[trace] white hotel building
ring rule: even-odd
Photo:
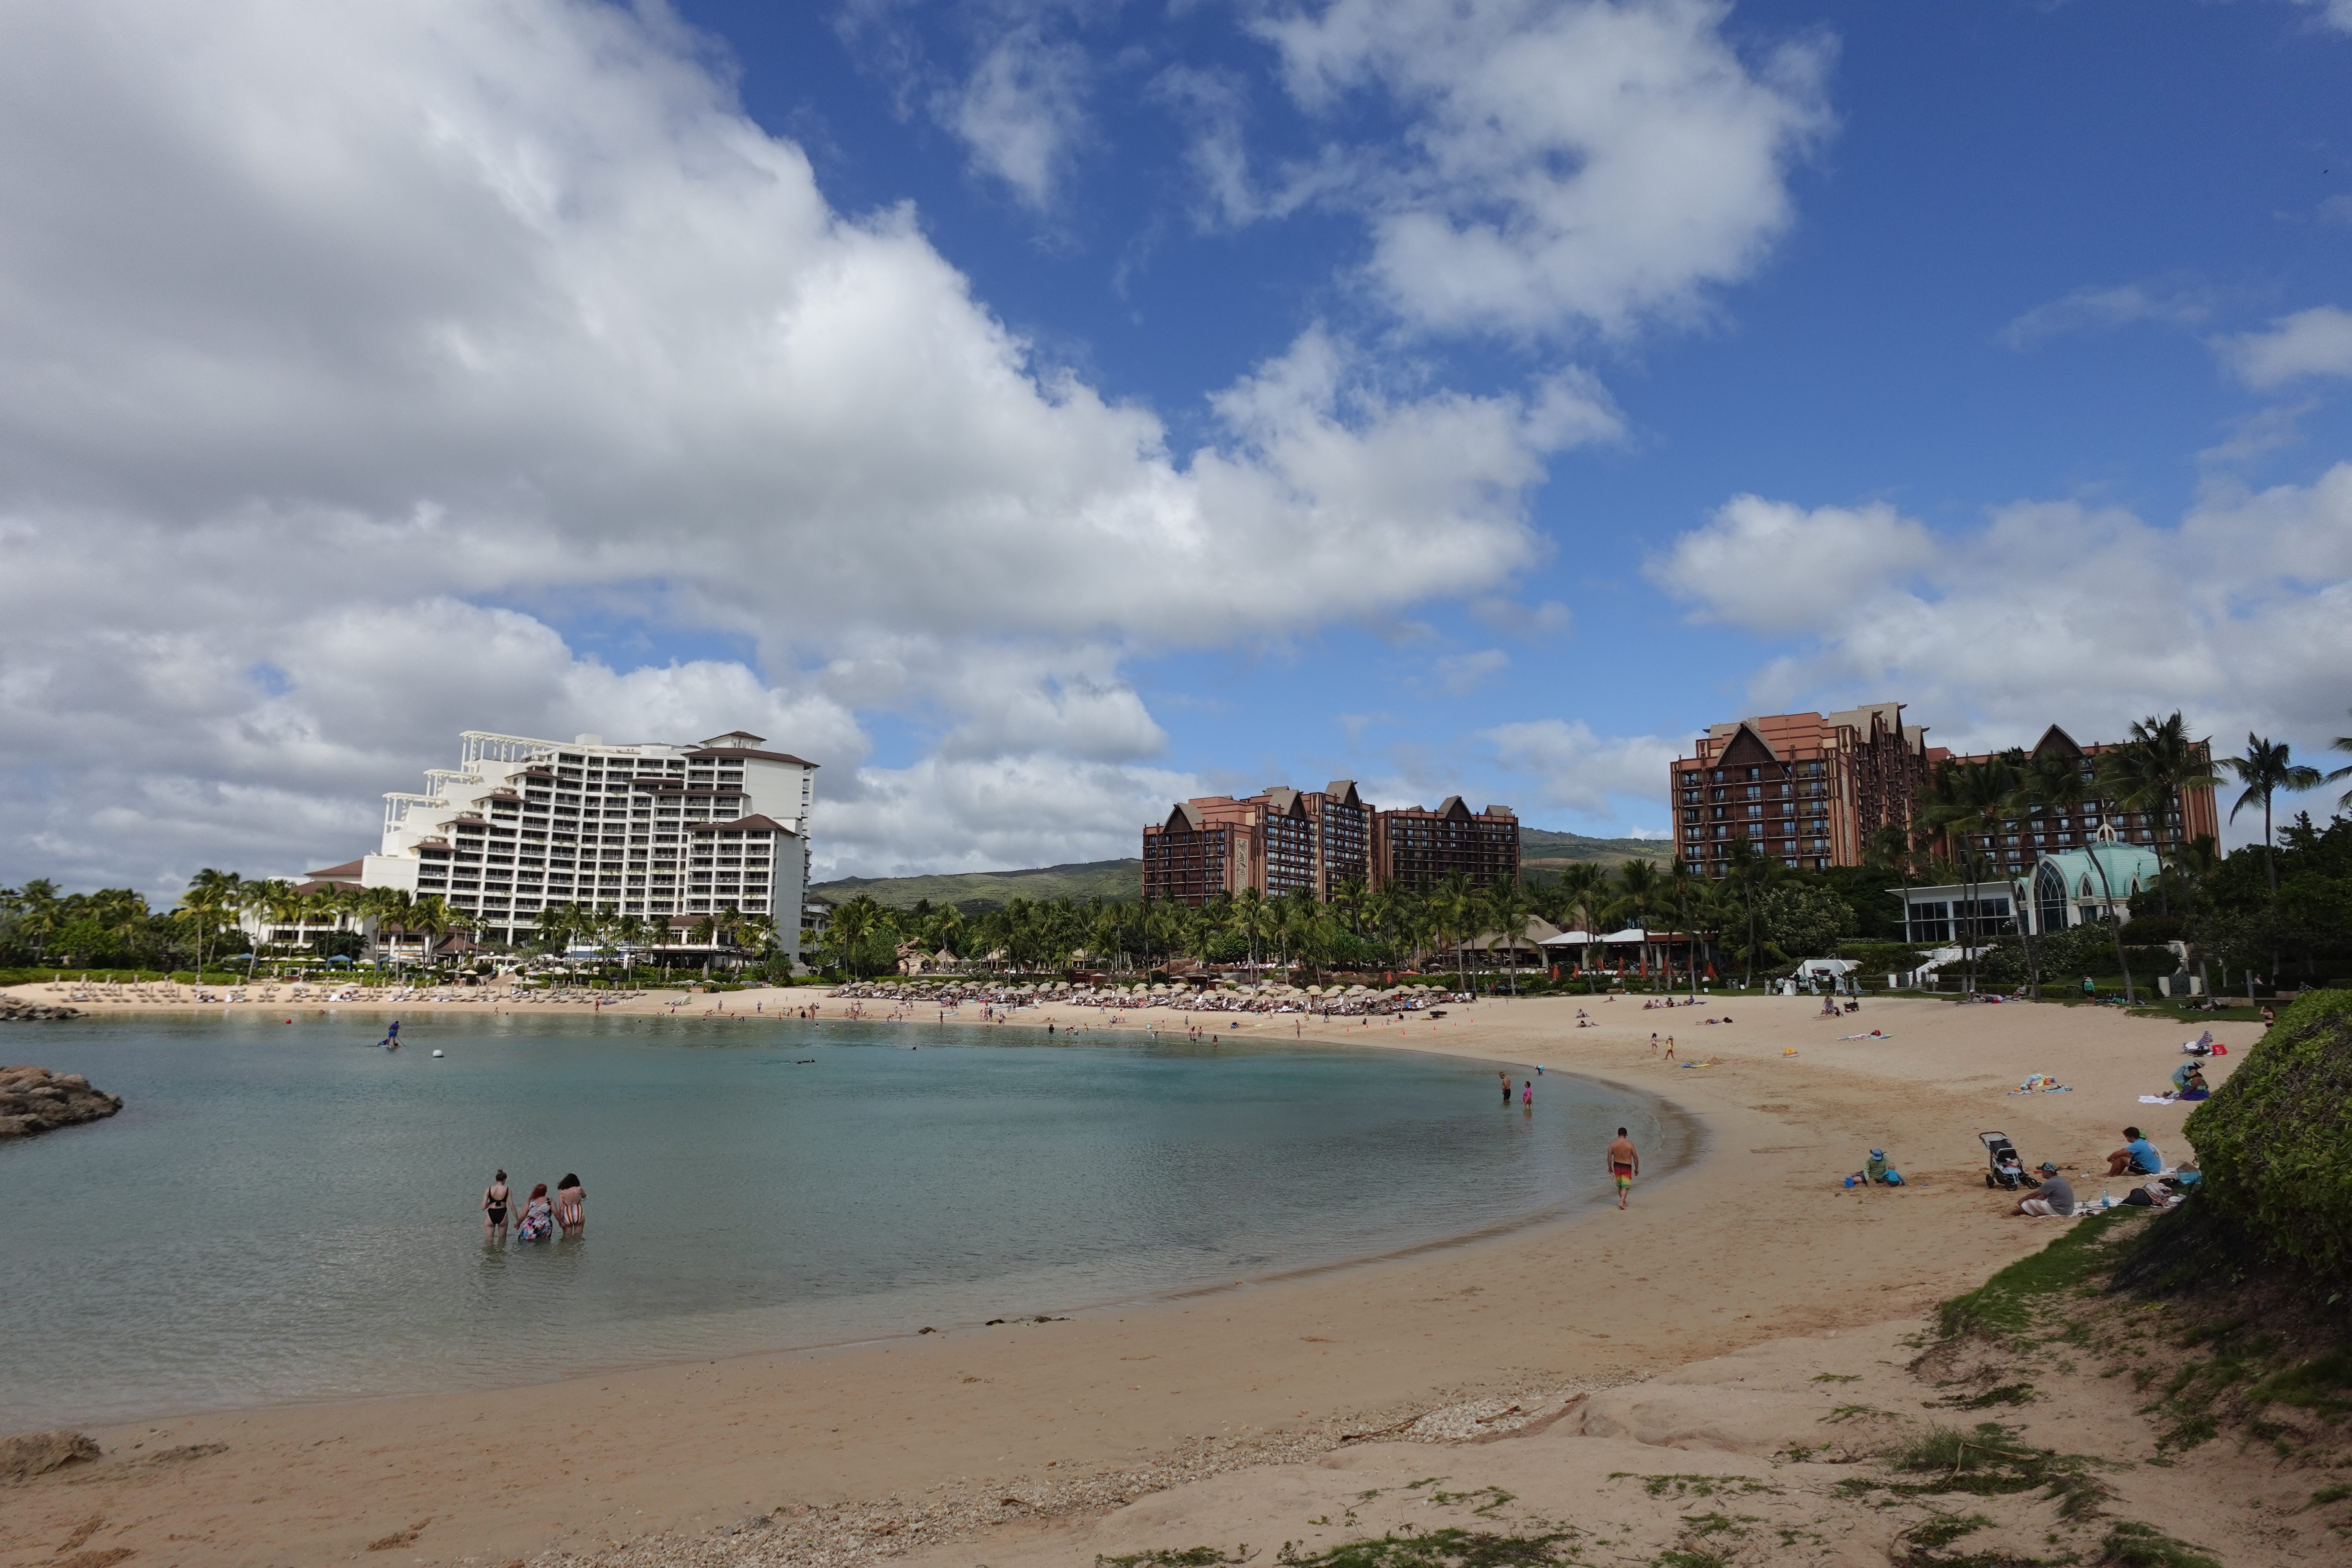
[[[356,864],[315,876],[354,878],[366,888],[389,887],[436,895],[475,918],[478,939],[501,943],[526,941],[541,909],[571,903],[681,925],[730,909],[773,920],[778,945],[797,959],[809,857],[807,829],[817,763],[762,748],[763,738],[739,731],[692,744],[608,744],[594,734],[567,743],[479,731],[465,731],[457,768],[427,770],[425,792],[387,794],[381,850]]]

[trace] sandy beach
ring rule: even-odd
[[[1704,1126],[1704,1152],[1678,1176],[1638,1184],[1629,1212],[1609,1205],[1601,1149],[1592,1150],[1592,1185],[1556,1218],[1457,1245],[1159,1301],[1073,1310],[1040,1301],[1030,1321],[907,1326],[903,1337],[833,1349],[612,1371],[520,1389],[179,1416],[89,1431],[106,1457],[0,1492],[0,1562],[233,1563],[341,1562],[502,1563],[555,1553],[631,1562],[719,1560],[786,1524],[716,1536],[748,1517],[822,1523],[791,1556],[845,1563],[907,1551],[943,1563],[1085,1562],[1154,1532],[1274,1528],[1326,1478],[1417,1447],[1341,1437],[1415,1438],[1499,1410],[1524,1439],[1461,1450],[1504,1473],[1542,1443],[1589,1440],[1559,1415],[1646,1379],[1734,1357],[1744,1377],[1805,1381],[1832,1342],[1876,1366],[1926,1307],[2051,1239],[2058,1222],[2007,1218],[2011,1199],[1985,1189],[1979,1130],[2005,1130],[2029,1159],[2097,1169],[2128,1122],[2176,1156],[2187,1106],[2137,1103],[2163,1087],[2189,1028],[2104,1008],[1880,1000],[1831,1021],[1812,998],[1713,997],[1697,1006],[1645,1012],[1638,998],[1492,1000],[1405,1023],[1215,1016],[1220,1034],[1438,1052],[1591,1076],[1669,1097]],[[803,989],[693,995],[686,1010],[762,1021],[778,1006],[846,1007]],[[14,1028],[10,1057],[69,1071],[70,1025]],[[1913,1184],[1901,1191],[1841,1188],[1872,1147],[1884,1147]],[[1108,1014],[1054,1005],[1022,1011],[1017,1026],[1108,1031]],[[2033,1073],[2056,1075],[2067,1093],[2009,1093]],[[2240,1053],[2260,1026],[2222,1024],[2213,1033]],[[620,1003],[629,1014],[667,1011],[675,993]],[[487,1000],[437,1004],[471,1010],[563,1005]],[[1652,1031],[1675,1037],[1679,1065],[1651,1050]],[[926,1015],[871,1027],[919,1035]],[[295,1017],[285,998],[241,1005]],[[1130,1014],[1122,1033],[1173,1017]],[[2210,1064],[2217,1083],[2242,1058]],[[1647,1468],[1688,1468],[1681,1453]]]

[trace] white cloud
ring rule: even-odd
[[[2005,346],[2022,352],[2050,338],[2074,332],[2105,330],[2142,321],[2195,325],[2210,315],[2210,304],[2202,289],[2189,284],[2154,281],[2110,287],[2086,287],[2027,311],[2009,322],[1998,335]]]
[[[2312,484],[2254,491],[2218,482],[2175,526],[2154,526],[2126,511],[2064,502],[2022,502],[1996,510],[1981,529],[1933,534],[1914,521],[1880,513],[1857,538],[1855,512],[1752,501],[1778,518],[1778,544],[1799,557],[1838,558],[1853,548],[1881,563],[1875,575],[1852,573],[1835,594],[1808,594],[1777,605],[1733,572],[1667,573],[1660,579],[1704,616],[1801,639],[1796,648],[1769,663],[1750,688],[1760,708],[1899,696],[1939,743],[1969,747],[2029,742],[2053,721],[2086,741],[2115,736],[2134,718],[2182,707],[2200,731],[2230,738],[2253,728],[2292,738],[2325,734],[2346,705],[2344,671],[2352,668],[2352,464],[2337,464]],[[1735,555],[1743,534],[1726,514],[1678,542],[1667,559],[1706,558],[1727,536]]]
[[[1049,39],[1034,19],[1003,33],[987,45],[969,77],[940,100],[939,118],[968,143],[976,168],[1006,183],[1028,205],[1041,210],[1052,206],[1056,186],[1087,129],[1087,101],[1091,89],[1091,62],[1084,48],[1067,39]]]
[[[2239,376],[2252,387],[2267,388],[2305,377],[2321,375],[2352,376],[2352,311],[2326,304],[2275,319],[2263,331],[2221,339],[2216,345]]]
[[[1492,745],[1503,768],[1532,780],[1543,805],[1567,809],[1594,822],[1607,822],[1619,816],[1614,797],[1630,796],[1663,806],[1669,765],[1681,752],[1674,742],[1653,736],[1600,737],[1582,722],[1550,719],[1507,724],[1482,731],[1480,737]]]
[[[1646,574],[1671,595],[1697,604],[1706,616],[1769,634],[1811,629],[1839,615],[1858,597],[1931,564],[1937,547],[1924,527],[1881,502],[1853,509],[1832,507],[1810,510],[1742,494],[1721,507],[1708,525],[1679,537],[1666,553],[1649,562]]]
[[[2315,20],[2324,26],[2342,32],[2352,33],[2352,0],[2294,0],[2295,3],[2316,10],[2319,14]]]
[[[904,769],[864,769],[856,797],[827,805],[814,846],[818,880],[843,874],[880,875],[1026,867],[1137,856],[1142,824],[1164,816],[1171,802],[1207,793],[1202,781],[1183,773],[1098,763],[1076,763],[1049,753],[972,761],[931,756]]]
[[[1290,93],[1310,110],[1336,110],[1354,93],[1379,92],[1409,119],[1402,153],[1356,148],[1345,159],[1353,178],[1333,199],[1363,205],[1374,227],[1370,283],[1406,321],[1427,329],[1546,336],[1590,329],[1622,333],[1645,316],[1689,314],[1703,288],[1744,277],[1791,220],[1787,170],[1828,128],[1822,86],[1831,50],[1820,40],[1780,47],[1750,66],[1722,36],[1728,5],[1710,0],[1334,0],[1262,19],[1255,29],[1280,51]]]
[[[1451,696],[1463,696],[1485,684],[1510,666],[1509,657],[1500,649],[1487,649],[1440,657],[1433,663],[1433,673],[1444,691]]]
[[[1213,400],[1212,444],[1180,453],[1156,416],[1036,363],[899,209],[853,219],[828,206],[800,149],[754,126],[666,15],[552,0],[125,3],[0,9],[0,720],[23,787],[0,825],[0,869],[168,880],[219,851],[343,856],[374,795],[441,761],[460,727],[676,734],[748,723],[827,763],[831,795],[856,799],[863,707],[898,708],[940,728],[935,773],[1004,756],[1120,771],[1163,742],[1118,665],[1137,650],[1280,637],[1335,618],[1382,622],[1423,597],[1490,595],[1540,552],[1524,507],[1550,452],[1614,434],[1617,416],[1589,378],[1562,374],[1516,397],[1396,392],[1339,342],[1312,331]],[[746,657],[635,672],[606,668],[552,627],[603,619],[731,637]],[[144,826],[95,834],[77,805],[95,792],[153,805]],[[1281,537],[1285,573],[1225,571]]]

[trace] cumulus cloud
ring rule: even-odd
[[[2352,312],[2330,304],[2274,319],[2264,330],[2221,339],[2215,345],[2242,381],[2256,388],[2268,388],[2310,376],[2352,376]]]
[[[1648,316],[1688,314],[1704,288],[1745,276],[1791,219],[1787,170],[1829,127],[1822,87],[1831,51],[1818,40],[1787,44],[1748,62],[1723,37],[1727,5],[1705,0],[1333,0],[1271,14],[1255,26],[1279,52],[1289,93],[1309,110],[1336,110],[1364,93],[1391,103],[1408,119],[1403,151],[1352,147],[1341,199],[1363,205],[1373,228],[1370,284],[1403,319],[1424,329],[1541,336],[1592,330],[1621,333]]]
[[[1750,689],[1759,706],[1898,697],[1948,745],[1980,746],[2027,742],[2054,721],[2085,741],[2117,734],[2131,719],[2183,707],[2200,731],[2231,736],[2252,728],[2294,737],[2320,733],[2345,706],[2343,671],[2352,668],[2352,464],[2336,464],[2313,483],[2255,491],[2218,482],[2175,524],[2156,526],[2126,510],[2064,502],[2023,502],[1997,510],[1979,529],[1937,533],[1885,509],[1806,509],[1744,498],[1674,545],[1665,563],[1736,561],[1753,547],[1752,518],[1771,516],[1773,546],[1797,559],[1874,562],[1872,571],[1849,568],[1837,594],[1799,594],[1780,604],[1730,570],[1660,570],[1658,580],[1704,617],[1797,638],[1798,647],[1769,663]]]
[[[853,217],[828,205],[800,149],[759,129],[667,14],[551,0],[162,3],[0,11],[0,716],[22,787],[0,815],[0,844],[17,876],[68,864],[155,884],[246,843],[342,857],[374,794],[442,761],[458,728],[687,735],[748,723],[827,763],[831,796],[949,811],[979,795],[921,782],[1001,757],[1130,770],[1164,742],[1118,666],[1137,650],[1287,636],[1322,620],[1384,617],[1424,596],[1491,595],[1540,551],[1524,506],[1550,454],[1617,429],[1605,395],[1572,373],[1510,395],[1397,393],[1339,341],[1311,331],[1213,399],[1206,444],[1175,450],[1159,416],[1036,362],[899,209]],[[731,637],[747,656],[647,671],[608,668],[555,629],[603,617]],[[935,722],[944,739],[930,771],[859,795],[866,706],[896,707]],[[152,805],[138,829],[96,835],[74,807],[109,779]],[[1278,534],[1286,574],[1223,571]]]
[[[1028,205],[1043,210],[1052,205],[1057,184],[1087,126],[1087,101],[1092,87],[1091,61],[1085,49],[1068,39],[1049,39],[1035,21],[1014,26],[988,43],[968,78],[943,94],[937,107],[940,119],[968,143],[976,168],[1006,183]]]
[[[1760,632],[1783,633],[1811,629],[1840,615],[1857,598],[1927,567],[1936,559],[1937,546],[1924,526],[1881,502],[1853,509],[1829,507],[1811,510],[1743,494],[1721,507],[1708,525],[1682,536],[1646,566],[1649,577],[1671,595],[1691,601],[1708,617]]]
[[[1630,797],[1663,806],[1669,765],[1681,753],[1675,742],[1654,736],[1601,737],[1582,722],[1550,719],[1503,725],[1479,732],[1506,771],[1530,780],[1542,805],[1568,810],[1593,822],[1606,822],[1619,816],[1617,797]]]

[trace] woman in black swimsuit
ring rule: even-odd
[[[481,1206],[485,1220],[485,1240],[502,1243],[506,1238],[510,1193],[507,1185],[507,1173],[501,1169],[496,1172],[493,1183],[486,1189]]]

